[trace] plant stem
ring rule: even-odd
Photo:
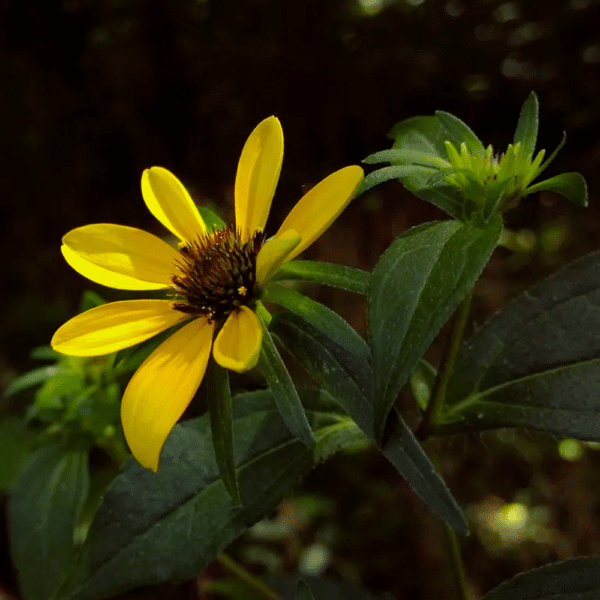
[[[256,592],[267,600],[283,600],[283,598],[259,579],[254,576],[242,566],[225,553],[221,553],[216,556],[219,563],[226,569],[243,581]]]
[[[435,423],[435,419],[439,411],[443,406],[446,395],[447,386],[454,369],[454,367],[465,329],[467,323],[472,301],[474,288],[471,289],[461,304],[454,318],[451,332],[446,347],[445,352],[440,369],[435,379],[428,404],[418,433],[420,439],[426,439],[429,435],[432,427]]]
[[[469,600],[470,596],[467,584],[461,552],[457,534],[447,523],[443,523],[447,545],[451,560],[453,574],[458,596],[462,600]]]

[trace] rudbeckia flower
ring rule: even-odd
[[[175,176],[164,168],[154,167],[144,171],[141,184],[143,198],[150,212],[179,239],[177,249],[150,233],[135,228],[113,224],[94,224],[77,228],[64,235],[61,251],[71,267],[94,282],[114,288],[130,290],[171,290],[172,299],[146,299],[119,301],[99,306],[74,317],[57,330],[50,345],[59,352],[77,356],[93,356],[112,353],[141,342],[175,325],[183,325],[152,352],[133,375],[123,395],[121,413],[124,434],[134,456],[144,467],[157,471],[161,449],[168,435],[190,402],[203,378],[211,352],[218,365],[240,373],[256,366],[261,347],[262,327],[253,309],[262,288],[283,264],[298,255],[323,233],[351,200],[364,175],[360,166],[350,166],[333,173],[314,187],[296,204],[274,236],[266,240],[264,230],[281,167],[283,154],[283,133],[278,118],[270,117],[260,123],[250,135],[242,151],[235,181],[235,226],[209,231],[185,188]]]

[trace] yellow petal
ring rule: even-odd
[[[358,166],[352,165],[344,168],[330,175],[313,188],[295,205],[274,237],[279,238],[289,230],[294,230],[300,234],[302,238],[298,245],[286,259],[291,260],[309,246],[325,231],[343,210],[353,197],[364,176],[363,170]]]
[[[209,324],[205,318],[198,318],[183,327],[171,336],[149,355],[132,377],[124,393],[121,408],[121,417],[124,433],[130,450],[141,465],[154,471],[158,470],[160,453],[167,437],[191,401],[203,378],[210,353],[214,324]]]
[[[241,231],[242,242],[247,242],[255,231],[259,229],[264,230],[273,197],[280,173],[283,155],[283,132],[279,121],[276,117],[271,116],[260,123],[251,133],[244,146],[239,160],[235,184],[235,207],[236,225]]]
[[[265,242],[258,253],[256,261],[256,280],[259,287],[265,284],[277,271],[282,264],[286,261],[293,250],[297,247],[301,240],[301,236],[295,230],[287,230],[284,234],[270,239]]]
[[[51,347],[62,353],[75,356],[94,356],[112,353],[141,342],[190,317],[173,309],[170,301],[149,299],[151,300],[132,300],[113,302],[93,308],[71,319],[58,329],[51,340]]]
[[[153,167],[143,172],[141,184],[143,198],[150,212],[168,229],[181,240],[190,242],[206,232],[206,228],[197,208],[183,185],[170,171],[161,167]]]
[[[262,337],[262,330],[258,318],[252,310],[245,306],[241,306],[240,309],[230,314],[216,338],[214,343],[213,354],[217,363],[225,368],[239,372],[247,371],[256,365],[260,352]]]
[[[171,284],[170,277],[175,271],[175,263],[179,257],[178,252],[158,237],[139,229],[115,224],[93,224],[80,227],[70,231],[63,238],[63,245],[61,249],[66,260],[73,269],[94,282],[118,289],[137,290],[151,290],[168,288]]]

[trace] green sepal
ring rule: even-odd
[[[370,273],[359,269],[333,263],[305,260],[294,260],[283,264],[270,281],[285,280],[304,280],[327,285],[364,295],[367,293],[370,277]]]
[[[527,194],[542,191],[550,191],[558,193],[577,205],[584,207],[588,206],[588,194],[586,182],[582,175],[576,172],[569,172],[560,174],[532,185],[527,188]]]
[[[316,445],[316,440],[295,386],[287,369],[276,347],[273,339],[263,319],[259,316],[262,328],[263,337],[259,361],[259,368],[263,374],[272,393],[279,411],[290,432],[311,449]]]
[[[514,144],[520,143],[522,152],[526,155],[533,156],[537,140],[539,121],[539,103],[536,94],[532,91],[522,106],[513,141]]]
[[[235,465],[234,453],[232,400],[230,391],[228,371],[213,360],[209,360],[202,388],[206,399],[210,420],[211,432],[216,460],[222,481],[231,497],[236,504],[241,504],[240,494]]]

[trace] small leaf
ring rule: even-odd
[[[105,300],[96,292],[92,290],[84,290],[80,304],[80,312],[83,312],[101,305],[105,303]]]
[[[428,404],[435,378],[437,373],[436,369],[423,359],[421,359],[417,365],[410,378],[410,384],[413,395],[419,406],[422,410],[425,410]]]
[[[30,358],[40,360],[56,360],[60,359],[62,355],[58,352],[49,346],[41,346],[33,349],[29,354]]]
[[[11,381],[4,391],[4,397],[8,398],[24,390],[38,385],[55,376],[59,372],[59,367],[55,365],[48,365],[50,366],[40,367],[27,372],[17,377]]]
[[[357,196],[382,183],[396,179],[402,180],[405,176],[424,173],[428,176],[436,172],[435,170],[429,167],[416,166],[412,165],[397,165],[379,169],[369,174],[365,177],[356,193]]]
[[[382,439],[387,417],[399,391],[405,384],[421,358],[443,325],[474,284],[496,245],[502,228],[502,221],[495,216],[481,228],[472,223],[465,224],[455,221],[434,222],[415,227],[396,239],[381,257],[373,272],[368,307],[369,340],[372,350],[375,387],[374,400],[374,423],[377,440]]]
[[[588,205],[588,195],[586,182],[581,174],[574,172],[563,173],[529,186],[526,191],[529,194],[541,191],[552,191],[560,194],[572,202],[580,206],[584,207]]]
[[[393,148],[386,150],[380,151],[366,157],[362,162],[368,164],[375,164],[387,162],[397,165],[412,165],[423,166],[438,169],[446,169],[450,167],[450,163],[446,160],[441,159],[436,155],[431,154],[408,149]]]
[[[391,138],[395,141],[393,147],[397,149],[410,150],[418,152],[422,152],[446,160],[447,156],[444,144],[445,138],[440,121],[435,116],[422,116],[406,119],[396,124],[388,135]]]
[[[462,121],[457,117],[444,111],[436,111],[435,116],[440,123],[447,136],[445,139],[453,143],[456,148],[460,148],[461,143],[465,143],[467,149],[471,154],[482,157],[484,152],[484,147],[482,143],[472,130]]]
[[[483,600],[595,600],[598,596],[598,591],[600,587],[600,557],[585,557],[553,563],[530,571],[520,573],[510,580],[504,582],[499,586],[484,596]]]
[[[532,91],[527,99],[522,106],[518,122],[514,136],[514,144],[520,143],[522,152],[526,155],[532,156],[535,150],[537,140],[538,126],[539,103],[536,94]]]
[[[303,580],[299,580],[296,591],[295,600],[315,600],[315,598],[307,584]]]
[[[21,590],[26,600],[46,600],[53,598],[69,569],[74,555],[74,530],[88,491],[88,460],[87,453],[68,451],[54,445],[47,445],[37,451],[21,474],[9,497],[8,520],[11,555],[18,572]]]
[[[317,261],[301,260],[294,260],[284,264],[277,272],[271,281],[282,280],[305,280],[332,286],[354,292],[359,294],[366,295],[370,279],[370,273],[362,270],[333,263],[329,263]]]
[[[206,227],[208,232],[211,232],[214,228],[219,230],[225,228],[225,222],[212,210],[204,206],[197,207],[200,214]]]
[[[217,364],[214,360],[210,360],[203,384],[203,390],[207,403],[210,420],[214,451],[220,474],[226,488],[232,498],[237,504],[241,502],[234,460],[233,425],[232,400],[229,385],[228,371]]]
[[[570,437],[600,440],[600,424],[597,397],[597,383],[600,377],[600,337],[596,334],[600,328],[600,252],[594,252],[576,261],[529,289],[488,322],[464,344],[460,351],[447,390],[447,411],[441,415],[441,430],[456,430],[524,426]]]
[[[295,386],[277,349],[269,331],[262,320],[263,336],[261,351],[259,359],[259,367],[265,378],[274,397],[281,416],[291,432],[308,447],[314,447],[316,441]]]
[[[291,434],[281,418],[270,392],[265,390],[238,395],[233,399],[235,454],[242,505],[237,505],[225,489],[215,459],[208,415],[175,427],[164,447],[158,473],[149,472],[132,459],[127,461],[104,495],[85,542],[69,576],[56,600],[98,600],[139,586],[189,579],[201,571],[223,550],[249,527],[272,511],[281,499],[315,464],[313,452]],[[335,420],[331,415],[310,411],[317,433]],[[317,403],[318,395],[308,394],[307,404]]]

